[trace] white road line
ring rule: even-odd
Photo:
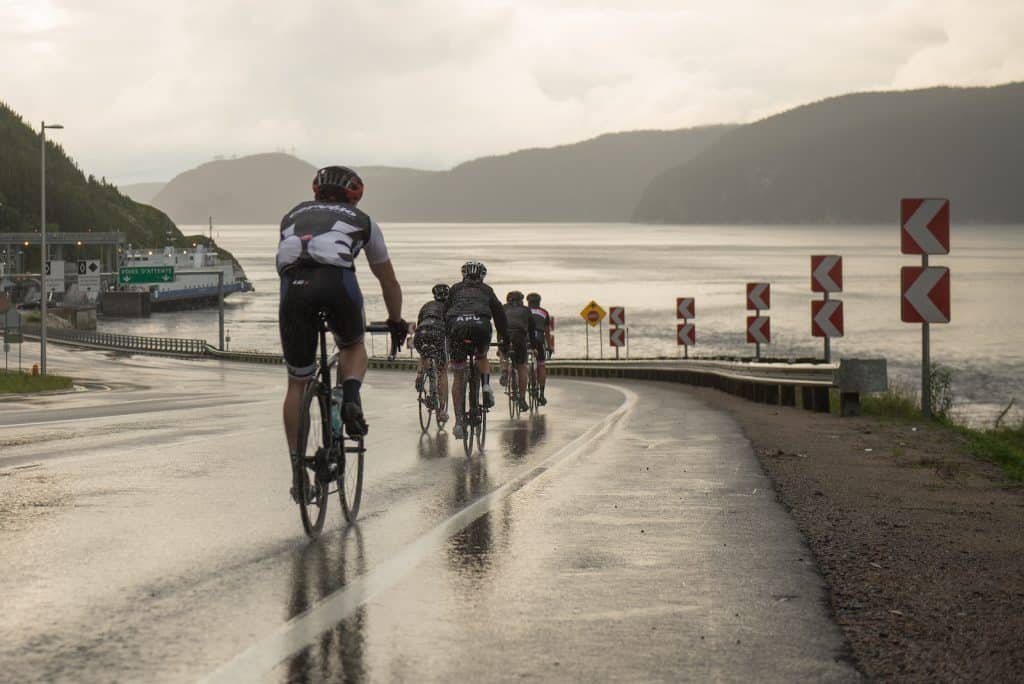
[[[462,530],[484,515],[498,502],[506,498],[560,463],[585,451],[592,442],[605,435],[637,405],[638,395],[626,388],[599,383],[604,387],[616,390],[624,396],[624,401],[618,408],[540,464],[532,467],[495,490],[471,503],[405,547],[389,560],[325,597],[308,610],[292,619],[201,680],[209,683],[220,682],[256,681],[264,677],[286,658],[314,643],[321,634],[353,614],[362,605],[395,585],[415,568],[427,555],[443,545],[448,538]]]

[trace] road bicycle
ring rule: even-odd
[[[440,372],[446,372],[439,369],[435,358],[429,357],[427,361],[427,367],[424,371],[422,384],[418,392],[418,399],[419,419],[422,432],[426,433],[429,429],[432,419],[436,422],[438,429],[442,429],[446,421],[440,418],[442,411],[442,400],[438,388],[439,384],[438,380]]]
[[[521,415],[519,379],[518,367],[511,361],[510,355],[505,355],[508,362],[508,367],[506,387],[505,392],[508,399],[509,414],[511,419],[515,420]]]
[[[538,377],[537,368],[537,359],[535,350],[531,347],[528,351],[528,400],[531,412],[538,411],[540,406],[539,398],[540,392],[537,377]]]
[[[488,408],[482,404],[482,380],[478,361],[474,352],[475,346],[474,341],[466,339],[464,343],[467,353],[465,361],[465,366],[462,370],[464,381],[463,386],[464,390],[461,411],[464,420],[463,429],[463,444],[466,456],[471,457],[475,442],[479,451],[483,452],[486,439],[486,428]]]
[[[292,463],[293,482],[297,487],[300,516],[306,535],[316,537],[323,529],[330,495],[338,493],[344,519],[350,524],[356,521],[362,497],[365,449],[363,436],[351,437],[346,435],[340,416],[341,408],[332,391],[331,377],[338,374],[338,355],[327,356],[327,328],[328,312],[321,310],[316,313],[319,342],[318,364],[314,377],[305,389],[300,412],[297,459]],[[386,325],[374,324],[366,327],[367,332],[390,332]],[[390,359],[397,353],[397,346],[392,344]]]

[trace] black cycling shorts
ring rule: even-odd
[[[509,360],[516,366],[527,363],[527,349],[528,351],[527,341],[528,333],[525,331],[509,331]]]
[[[447,365],[446,344],[446,337],[444,329],[438,325],[425,325],[417,328],[413,340],[413,346],[422,357],[432,358],[442,367]]]
[[[361,342],[364,335],[365,324],[362,296],[354,270],[334,266],[301,264],[289,268],[281,274],[279,314],[279,328],[282,347],[289,375],[299,379],[311,377],[316,370],[316,351],[318,339],[316,314],[320,310],[326,311],[328,327],[334,334],[337,345],[342,348]]]
[[[544,365],[546,360],[546,341],[545,334],[541,331],[536,331],[531,345],[535,352],[538,366]]]
[[[453,367],[462,368],[470,352],[475,353],[476,358],[485,358],[488,352],[492,334],[492,328],[490,320],[485,317],[476,315],[459,315],[451,319],[448,324],[448,332],[449,346]]]

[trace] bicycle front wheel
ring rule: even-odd
[[[351,524],[355,522],[361,502],[364,471],[364,456],[365,450],[363,438],[348,438],[338,447],[342,449],[341,470],[338,481],[339,496],[341,503],[342,511],[346,521]]]
[[[292,476],[298,490],[300,517],[306,534],[314,538],[322,531],[327,511],[328,485],[315,475],[325,463],[331,447],[329,395],[319,381],[312,381],[306,388],[300,413],[298,462],[292,465],[298,470]]]

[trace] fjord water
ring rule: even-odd
[[[745,342],[745,282],[766,280],[772,284],[771,321],[773,343],[765,353],[780,357],[821,355],[821,340],[811,337],[810,324],[810,292],[810,254],[838,254],[844,257],[844,292],[836,297],[844,301],[846,338],[833,340],[833,357],[886,357],[890,362],[890,378],[917,386],[919,375],[921,326],[900,322],[900,267],[919,264],[921,258],[900,255],[896,226],[661,226],[625,224],[392,224],[382,227],[405,294],[405,317],[411,320],[436,282],[456,282],[462,262],[473,257],[488,264],[488,281],[502,297],[509,288],[542,293],[544,306],[556,317],[556,357],[583,357],[587,328],[577,313],[589,301],[626,307],[631,356],[676,356],[674,304],[677,296],[696,297],[697,355],[754,353]],[[952,323],[932,326],[932,358],[953,369],[957,411],[976,423],[992,419],[1013,396],[1024,400],[1024,317],[1017,302],[1024,290],[1024,226],[955,226],[951,255],[931,258],[931,264],[952,268]],[[214,238],[237,257],[256,287],[255,293],[230,297],[225,315],[233,349],[278,351],[277,315],[278,279],[273,265],[278,233],[275,225],[215,227]],[[149,320],[101,322],[102,330],[152,335],[217,339],[217,311],[154,314]],[[358,265],[369,320],[383,319],[385,311],[375,281],[361,258]],[[590,357],[615,356],[604,338],[590,330]],[[204,227],[182,227],[186,234],[205,232]]]

